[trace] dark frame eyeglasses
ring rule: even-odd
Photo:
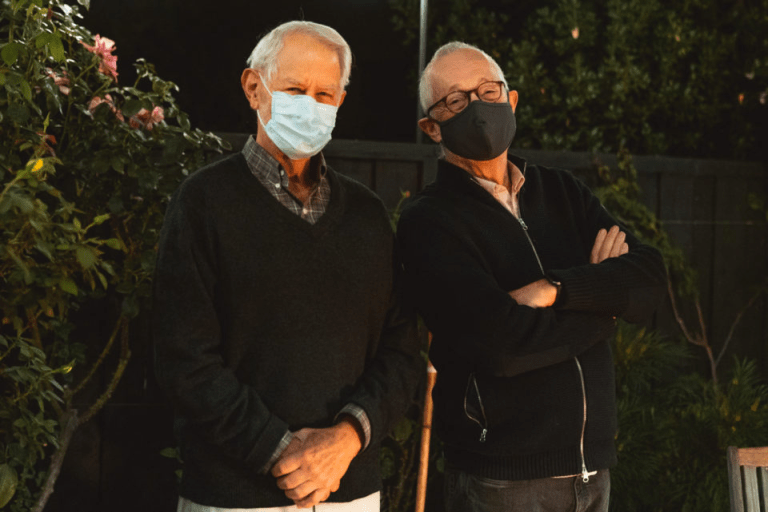
[[[495,102],[499,100],[505,88],[504,81],[488,81],[480,84],[477,88],[470,90],[453,91],[430,106],[426,112],[427,117],[433,119],[431,115],[432,110],[440,106],[454,114],[459,113],[467,107],[471,101],[471,94],[475,93],[481,101],[488,102]]]

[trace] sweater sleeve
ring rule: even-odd
[[[613,332],[616,323],[609,315],[549,308],[536,309],[517,304],[484,267],[472,244],[455,233],[450,224],[429,208],[404,210],[397,228],[406,271],[409,294],[435,338],[434,344],[442,343],[476,371],[498,376],[512,376],[561,362],[578,355]]]
[[[376,352],[359,381],[349,401],[359,406],[365,411],[370,427],[369,445],[377,445],[404,415],[414,399],[417,387],[426,365],[420,353],[420,346],[417,334],[415,312],[407,308],[403,301],[402,288],[402,265],[395,249],[393,260],[393,281],[386,318]]]
[[[619,225],[626,235],[629,253],[616,258],[609,258],[598,264],[587,264],[564,269],[548,270],[548,274],[562,283],[561,299],[557,303],[557,309],[609,314],[634,323],[643,321],[651,315],[660,302],[666,290],[667,275],[663,260],[658,250],[639,241],[636,236],[614,219],[585,185],[577,181],[580,189],[585,210],[587,233],[590,238],[585,245],[591,248],[600,228],[609,229],[615,225]]]
[[[263,472],[288,430],[287,424],[271,413],[254,390],[238,380],[233,371],[224,361],[222,333],[216,306],[216,262],[213,231],[206,223],[204,194],[191,192],[183,184],[169,204],[161,233],[154,281],[152,329],[156,360],[156,374],[160,385],[171,402],[177,415],[183,418],[195,435],[220,448],[230,456],[245,462],[256,472]]]

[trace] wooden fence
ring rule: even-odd
[[[748,207],[750,193],[768,197],[768,168],[762,164],[656,157],[635,157],[635,162],[646,203],[662,221],[664,227],[698,272],[704,316],[715,349],[719,348],[737,314],[743,307],[753,287],[768,274],[768,232],[764,213],[753,211]],[[153,379],[152,352],[145,318],[140,317],[132,325],[132,361],[114,397],[97,417],[78,431],[73,440],[49,510],[56,512],[137,511],[175,511],[176,461],[160,456],[161,449],[174,446],[170,411]],[[435,177],[438,148],[433,145],[423,145],[340,140],[331,142],[324,153],[333,168],[362,182],[378,193],[390,209],[400,200],[402,190],[414,193]],[[725,359],[726,364],[735,355],[757,359],[768,381],[768,305],[764,298],[744,314]],[[571,169],[583,177],[594,171],[595,156],[585,153],[518,151],[532,163]],[[667,303],[657,314],[655,326],[672,336],[679,335]],[[246,138],[239,134],[223,134],[237,150]],[[597,155],[599,161],[610,166],[616,166],[615,156]],[[682,304],[687,320],[695,320],[690,304]],[[97,327],[103,318],[97,315],[86,320]]]

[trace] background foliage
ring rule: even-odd
[[[74,5],[58,0],[3,0],[0,9],[0,256],[0,507],[8,503],[9,511],[42,509],[41,491],[50,492],[69,437],[63,435],[65,424],[72,430],[93,416],[111,395],[130,357],[129,322],[146,306],[154,260],[154,249],[167,199],[184,176],[222,148],[219,138],[192,128],[188,118],[174,102],[175,85],[158,77],[152,65],[141,60],[135,64],[138,78],[132,85],[119,85],[114,42],[90,33],[79,24],[81,6],[89,7],[87,0]],[[119,345],[119,362],[93,405],[82,411],[74,410],[73,398]],[[82,341],[90,326],[87,319],[96,311],[113,325],[97,346],[86,347]]]
[[[512,88],[521,93],[517,110],[518,132],[512,148],[586,151],[618,154],[618,167],[612,170],[598,162],[586,178],[607,209],[638,236],[663,252],[673,285],[670,297],[698,301],[697,274],[670,240],[658,218],[643,205],[631,154],[660,154],[701,158],[762,159],[768,156],[762,143],[768,136],[768,39],[768,1],[735,2],[704,0],[626,0],[612,1],[565,0],[527,1],[438,0],[430,2],[428,58],[441,45],[455,39],[477,45],[498,60]],[[761,381],[754,361],[733,359],[720,368],[703,324],[700,330],[672,340],[651,329],[621,324],[613,346],[617,375],[619,465],[612,470],[612,511],[719,511],[728,509],[726,446],[762,446],[768,426],[768,387]],[[404,45],[415,46],[418,27],[418,1],[391,0],[394,28],[404,35]],[[692,371],[691,360],[706,355],[711,363],[710,375]],[[764,210],[764,201],[756,195],[752,206]],[[432,467],[433,484],[439,479],[439,468]],[[440,510],[439,502],[430,509]]]
[[[704,158],[762,159],[768,156],[762,142],[768,135],[768,31],[768,0],[729,1],[723,0],[561,0],[531,1],[437,0],[430,2],[428,58],[441,44],[457,39],[479,46],[498,60],[512,88],[521,93],[518,108],[518,133],[514,145],[518,148],[615,152],[623,148],[634,154],[658,154]],[[394,27],[404,35],[404,43],[412,47],[418,32],[418,0],[391,0]]]

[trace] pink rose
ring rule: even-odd
[[[143,108],[135,115],[128,120],[131,127],[136,128],[142,127],[151,131],[155,124],[162,122],[164,119],[164,112],[163,107],[155,106],[151,112],[144,108]]]
[[[105,103],[110,107],[110,109],[120,121],[124,121],[124,117],[122,113],[115,107],[113,100],[108,93],[104,98],[98,97],[93,97],[89,104],[88,109],[92,114],[100,104]]]
[[[83,46],[90,52],[98,56],[100,60],[99,71],[117,81],[118,74],[116,69],[117,63],[117,56],[113,55],[112,51],[116,50],[115,43],[111,39],[103,38],[97,34],[95,37],[95,41],[93,46],[88,45],[80,41]]]
[[[48,77],[54,79],[54,84],[59,87],[60,92],[65,95],[68,95],[70,92],[70,87],[69,89],[70,81],[67,75],[66,70],[64,70],[62,75],[60,75],[55,72],[50,68],[46,68],[46,72]]]

